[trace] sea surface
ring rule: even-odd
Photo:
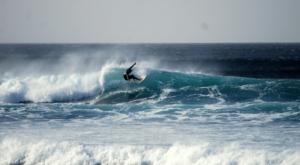
[[[211,164],[232,165],[277,165],[298,165],[300,160],[300,43],[263,43],[231,44],[226,44],[0,44],[0,165],[54,164],[61,165],[197,165]],[[145,80],[139,84],[123,80],[123,72],[135,62],[132,73],[137,77],[146,76]]]

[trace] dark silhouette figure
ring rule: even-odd
[[[132,71],[132,67],[137,63],[134,63],[131,67],[127,69],[123,76],[125,80],[130,82],[130,79],[142,80],[139,78],[137,78],[133,75],[129,75]]]

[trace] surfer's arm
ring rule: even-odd
[[[131,70],[131,69],[135,64],[136,66],[136,61],[129,69]]]
[[[130,74],[132,70],[132,67],[137,63],[134,63],[131,67],[127,69],[126,74]]]

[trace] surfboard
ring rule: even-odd
[[[141,80],[134,80],[135,83],[138,84],[142,82],[146,77],[147,76],[143,76],[142,75]]]

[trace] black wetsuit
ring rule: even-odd
[[[134,79],[139,80],[141,79],[137,78],[133,75],[129,75],[132,71],[132,69],[131,68],[137,63],[134,63],[131,67],[127,69],[123,76],[126,81],[130,81],[130,79]]]
[[[123,76],[126,81],[130,81],[128,80],[133,79],[140,80],[137,78],[133,75],[129,75],[125,73],[124,74]]]

